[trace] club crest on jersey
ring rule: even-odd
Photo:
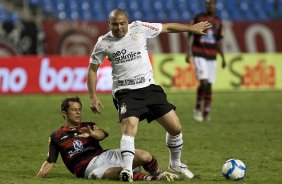
[[[126,113],[127,109],[126,105],[123,103],[120,108],[120,114],[122,114]]]
[[[138,40],[138,33],[137,32],[133,32],[129,35],[133,38],[131,39]]]
[[[76,154],[80,152],[82,149],[83,151],[83,143],[79,140],[74,140],[73,145],[73,147],[74,149],[68,152],[69,156],[71,157]]]
[[[76,151],[77,150],[82,150],[83,149],[83,145],[81,141],[79,140],[75,140],[73,143],[73,145]]]

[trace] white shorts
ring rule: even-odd
[[[115,167],[122,167],[122,158],[121,153],[119,149],[115,149],[111,150],[108,150],[93,158],[89,163],[86,169],[84,174],[84,178],[91,179],[102,179],[105,172],[108,168]]]
[[[206,58],[198,57],[194,57],[193,62],[194,62],[194,66],[196,71],[197,79],[200,80],[206,79],[210,83],[215,83],[216,77],[216,70],[217,64],[216,60],[207,60]]]

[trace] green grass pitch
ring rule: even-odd
[[[184,139],[184,146],[182,156],[182,161],[188,164],[190,169],[196,174],[195,178],[189,181],[185,180],[177,181],[176,183],[206,184],[215,183],[233,183],[233,181],[225,181],[221,174],[221,167],[227,159],[238,158],[246,164],[247,170],[247,176],[240,183],[266,184],[282,183],[282,91],[272,91],[264,92],[259,92],[215,92],[213,96],[212,119],[211,123],[201,122],[195,122],[192,117],[192,111],[195,99],[195,94],[191,92],[182,92],[168,93],[169,101],[176,105],[178,114],[182,124]],[[34,95],[0,96],[0,179],[0,183],[9,184],[24,184],[45,183],[49,184],[112,183],[120,183],[116,181],[94,181],[75,178],[64,166],[60,158],[52,172],[44,179],[38,179],[34,178],[46,157],[48,146],[48,137],[50,133],[62,125],[63,120],[60,113],[60,103],[65,97],[76,96],[70,93],[63,95]],[[121,132],[117,119],[117,114],[112,103],[112,99],[110,94],[99,95],[105,107],[101,116],[95,115],[90,111],[88,98],[87,94],[78,94],[83,103],[83,121],[89,121],[94,120],[104,129],[108,131],[110,135],[102,144],[104,148],[118,148]],[[144,121],[139,124],[138,134],[136,138],[136,148],[147,150],[157,157],[160,167],[164,169],[168,166],[168,153],[165,143],[165,131],[155,122],[149,125]]]

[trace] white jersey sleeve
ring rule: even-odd
[[[90,61],[89,62],[93,64],[102,64],[104,60],[105,54],[104,56],[104,51],[103,47],[101,43],[102,37],[99,37],[97,42],[95,46],[94,47],[94,48],[90,57]]]

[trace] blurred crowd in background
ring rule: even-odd
[[[107,31],[107,23],[108,13],[114,8],[121,8],[127,11],[131,20],[138,20],[156,22],[189,22],[195,14],[205,10],[204,0],[0,0],[0,56],[11,55],[43,55],[47,54],[78,55],[89,54],[89,46],[95,43],[97,35]],[[248,21],[252,22],[256,21],[260,22],[264,21],[281,20],[282,16],[282,0],[217,0],[218,16],[224,20],[233,22]],[[52,39],[62,39],[56,41],[56,45],[46,44],[46,38]],[[69,32],[62,37],[57,35],[68,28]],[[70,31],[70,27],[79,27],[74,33]],[[70,43],[75,40],[81,40],[75,46]],[[79,33],[87,31],[87,36]],[[50,27],[53,27],[52,31]]]

